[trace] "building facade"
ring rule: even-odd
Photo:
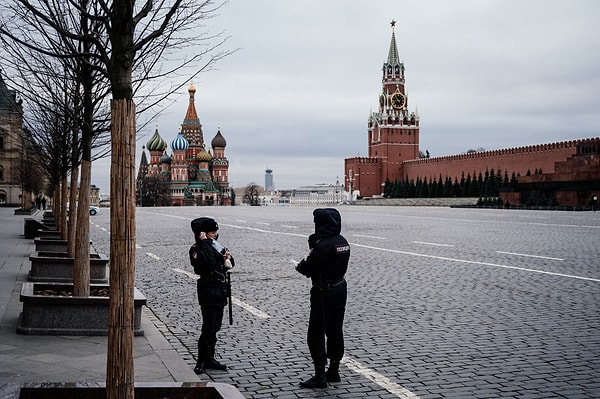
[[[555,198],[560,205],[587,205],[591,199],[598,197],[600,169],[597,160],[599,138],[589,138],[578,140],[430,158],[419,151],[419,115],[408,110],[408,100],[405,89],[404,65],[399,60],[393,21],[392,34],[387,60],[383,63],[382,89],[379,99],[379,112],[372,112],[368,120],[368,157],[345,158],[345,184],[352,198],[381,196],[386,182],[423,180],[430,181],[459,180],[465,176],[474,177],[492,171],[511,176],[517,176],[522,188],[534,193]],[[502,198],[514,204],[520,204],[526,199],[519,192],[501,193]],[[547,182],[560,180],[561,184],[550,184]],[[578,181],[578,184],[565,184],[569,181]],[[567,187],[572,187],[572,192],[566,192]],[[560,188],[560,192],[549,187]],[[535,172],[535,177],[529,177]]]
[[[23,128],[23,110],[22,101],[18,99],[17,92],[9,88],[0,74],[0,206],[20,206],[25,209],[34,206],[37,195],[41,198],[44,182],[44,178],[35,159],[35,148],[32,144],[30,132]]]
[[[293,189],[289,195],[289,203],[292,205],[310,205],[335,204],[341,203],[343,200],[343,188],[338,180],[335,185],[329,184],[320,184],[308,186],[304,186]]]
[[[212,151],[206,148],[202,128],[195,105],[196,88],[192,85],[188,88],[189,102],[185,117],[177,134],[170,143],[171,154],[168,150],[168,144],[161,136],[157,126],[154,134],[143,149],[140,162],[136,184],[138,205],[145,206],[218,205],[231,205],[231,200],[228,176],[229,162],[225,155],[226,141],[221,132],[219,127],[211,142]],[[146,155],[147,150],[149,154],[149,161]]]
[[[15,205],[20,204],[21,198],[21,186],[18,176],[19,161],[22,155],[23,145],[21,138],[23,134],[22,130],[23,118],[21,102],[17,100],[15,91],[8,88],[0,75],[0,205]]]

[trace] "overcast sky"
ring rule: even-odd
[[[600,0],[319,0],[292,1],[282,0],[230,0],[206,26],[214,32],[224,29],[230,37],[225,46],[238,51],[218,63],[217,69],[202,74],[196,81],[196,107],[208,145],[219,127],[227,142],[226,155],[230,162],[229,181],[233,187],[242,187],[252,182],[264,185],[265,168],[272,168],[276,188],[283,189],[319,183],[335,184],[337,177],[343,184],[344,158],[367,155],[367,121],[371,111],[377,110],[381,84],[381,68],[387,58],[391,36],[390,20],[397,20],[395,31],[400,59],[404,63],[409,110],[418,112],[420,119],[420,149],[433,157],[463,153],[470,149],[490,150],[600,136]],[[159,118],[138,131],[137,167],[143,145],[151,138],[156,123],[161,135],[170,145],[189,105],[185,87],[176,100]],[[108,159],[94,162],[92,183],[101,188],[101,194],[109,194],[109,163]]]

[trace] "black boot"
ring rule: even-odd
[[[208,351],[205,362],[204,361],[204,366],[206,369],[210,369],[223,371],[227,371],[227,366],[219,362],[215,359],[215,347],[213,344],[212,346],[208,348]]]
[[[319,366],[315,365],[315,375],[306,381],[300,382],[300,386],[304,388],[327,388],[327,382],[325,372],[325,366]]]
[[[216,359],[212,358],[208,358],[204,363],[204,367],[207,369],[212,369],[216,370],[227,371],[227,366],[219,362]]]
[[[205,368],[204,362],[198,362],[195,367],[194,370],[195,374],[199,375],[205,372],[206,371]]]
[[[204,373],[206,368],[205,366],[205,362],[207,358],[207,353],[208,351],[206,345],[202,340],[203,339],[199,339],[198,344],[198,352],[197,363],[194,369],[194,372],[198,375]]]
[[[341,381],[339,373],[339,370],[340,360],[337,360],[331,359],[329,367],[325,374],[326,376],[326,380],[329,382],[339,382]]]

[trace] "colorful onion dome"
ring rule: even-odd
[[[158,131],[158,125],[156,125],[156,129],[154,134],[151,138],[146,144],[146,148],[150,151],[162,151],[166,150],[167,146],[167,142],[161,137]]]
[[[189,146],[189,142],[182,136],[181,132],[181,128],[178,128],[178,133],[176,137],[171,143],[171,147],[173,151],[183,151],[187,150]]]
[[[204,162],[208,162],[212,160],[212,156],[208,151],[207,153],[205,149],[203,144],[202,149],[196,156],[196,159],[199,161]]]
[[[172,161],[172,160],[171,156],[168,155],[166,151],[165,150],[163,154],[160,158],[160,163],[171,163]]]
[[[220,130],[220,126],[219,125],[217,133],[213,139],[212,138],[211,144],[212,148],[222,148],[226,147],[226,141],[222,135]]]

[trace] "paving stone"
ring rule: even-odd
[[[600,309],[600,270],[597,266],[600,219],[589,213],[404,207],[342,207],[343,233],[351,243],[352,253],[348,275],[349,297],[345,326],[346,356],[423,398],[590,398],[600,388]],[[221,224],[221,241],[231,249],[236,261],[233,296],[269,315],[266,321],[234,305],[234,325],[228,326],[226,315],[217,348],[221,360],[232,367],[228,373],[207,373],[211,380],[233,384],[248,398],[278,397],[397,398],[396,394],[342,365],[341,370],[343,382],[325,390],[301,390],[297,384],[313,372],[306,341],[310,281],[294,272],[290,259],[299,260],[307,253],[306,238],[312,231],[312,208],[275,207],[146,208],[137,221],[138,240],[136,284],[147,298],[152,311],[163,324],[161,330],[192,367],[201,323],[193,279],[172,269],[191,271],[186,253],[193,240],[188,220],[200,215],[213,215]],[[92,228],[92,242],[105,247],[109,234]],[[161,262],[146,256],[147,251],[161,257]],[[93,219],[100,225],[102,214]]]

